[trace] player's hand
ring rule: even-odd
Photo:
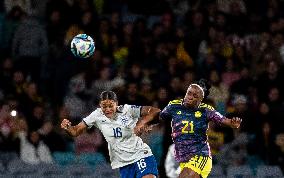
[[[233,117],[231,120],[232,127],[235,128],[239,128],[242,121],[242,119],[238,117]]]
[[[143,123],[139,122],[138,122],[134,129],[134,133],[138,136],[142,135],[145,125]]]
[[[61,128],[66,130],[70,127],[72,123],[67,119],[63,119],[61,123]]]
[[[152,130],[152,127],[148,126],[147,124],[142,121],[144,120],[140,120],[136,125],[134,129],[134,133],[138,136],[142,135],[144,133],[148,132]]]

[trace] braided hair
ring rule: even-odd
[[[118,101],[117,96],[115,93],[116,92],[110,91],[103,91],[100,95],[100,101],[107,100],[107,99],[116,101],[117,102]]]

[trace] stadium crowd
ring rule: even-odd
[[[122,104],[151,105],[161,108],[165,107],[170,100],[182,98],[190,83],[201,78],[207,79],[213,84],[206,102],[226,116],[237,116],[243,119],[242,128],[233,130],[211,125],[208,131],[208,135],[212,150],[214,164],[220,165],[224,168],[230,166],[249,165],[254,168],[260,165],[278,165],[284,171],[284,92],[284,67],[284,0],[155,0],[128,0],[3,0],[0,6],[0,102],[0,153],[15,152],[24,162],[35,164],[42,162],[49,163],[55,162],[54,153],[63,152],[70,152],[78,155],[86,153],[101,153],[108,158],[105,140],[97,129],[93,128],[83,135],[74,139],[65,134],[58,124],[66,117],[77,123],[97,107],[99,93],[104,90],[113,90],[117,93]],[[144,135],[143,138],[151,147],[160,167],[161,177],[165,177],[164,164],[168,148],[172,143],[170,137],[171,130],[170,122],[163,122],[150,133]],[[73,37],[80,33],[86,33],[94,38],[96,45],[95,55],[88,59],[78,59],[73,57],[70,51],[70,43]]]

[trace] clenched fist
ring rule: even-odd
[[[70,127],[72,123],[67,119],[63,119],[61,123],[61,128],[66,130]]]

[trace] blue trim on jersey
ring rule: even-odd
[[[157,164],[154,156],[153,155],[145,158],[143,158],[141,159],[136,162],[125,166],[120,168],[120,174],[121,178],[141,178],[146,175],[151,174],[156,176],[157,178],[158,174]]]

